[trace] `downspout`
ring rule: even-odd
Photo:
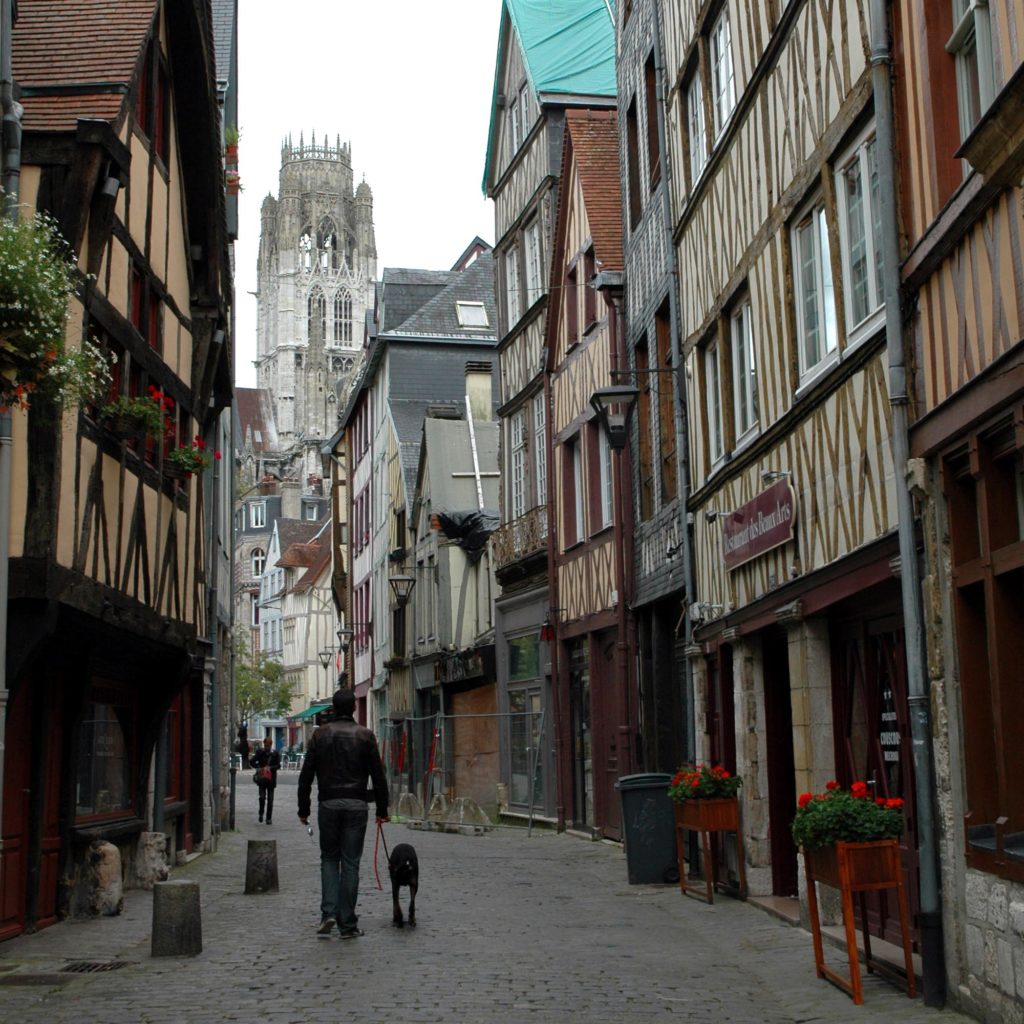
[[[891,443],[896,481],[901,590],[906,640],[908,698],[916,794],[920,898],[920,927],[924,1000],[929,1007],[945,1005],[945,976],[936,825],[934,810],[935,789],[933,776],[929,694],[924,671],[924,639],[920,573],[916,547],[913,504],[905,476],[909,458],[907,371],[904,356],[899,266],[900,256],[897,223],[897,186],[893,111],[890,76],[891,52],[888,37],[888,0],[870,0],[871,56],[877,144],[883,263],[890,271],[885,275],[884,294],[890,406],[892,420]]]
[[[13,221],[17,219],[21,156],[21,107],[14,99],[11,38],[13,26],[13,0],[0,0],[0,104],[2,108],[2,134],[0,138],[0,152],[2,156],[2,177],[5,194],[3,214]],[[11,508],[12,417],[9,409],[0,412],[0,823],[3,819],[3,811],[6,717],[8,694],[6,666],[7,650]],[[2,829],[0,827],[0,894],[4,891]]]
[[[652,7],[652,26],[655,73],[658,144],[662,163],[662,210],[664,233],[666,240],[666,270],[669,281],[670,333],[673,375],[678,395],[674,407],[678,496],[681,538],[681,552],[686,609],[684,631],[686,653],[685,662],[685,732],[687,757],[696,758],[696,731],[694,717],[695,700],[692,659],[689,652],[693,644],[693,624],[689,609],[695,597],[691,535],[688,510],[689,486],[688,428],[684,368],[681,349],[678,304],[679,278],[673,236],[671,201],[668,175],[667,138],[665,123],[665,72],[661,41],[659,0],[654,0]]]

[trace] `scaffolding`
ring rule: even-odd
[[[542,784],[542,751],[545,740],[545,710],[447,714],[442,712],[420,717],[413,716],[385,723],[380,738],[381,752],[390,791],[391,806],[423,828],[460,829],[521,828],[500,819],[509,809],[508,784],[503,781],[500,727],[501,720],[525,720],[527,778],[517,777],[519,788],[527,790],[527,833],[532,836],[536,814],[536,803]]]

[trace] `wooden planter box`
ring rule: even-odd
[[[122,440],[136,439],[145,429],[145,423],[141,417],[118,413],[105,418],[105,424],[112,434]]]
[[[715,887],[725,887],[715,876],[715,864],[712,856],[710,838],[712,832],[732,832],[736,833],[737,855],[740,884],[738,892],[728,889],[741,898],[746,898],[745,858],[740,821],[738,797],[712,799],[690,800],[675,804],[675,823],[678,867],[681,892],[685,895],[693,895],[713,904]],[[689,885],[686,878],[685,854],[686,848],[683,834],[686,829],[700,833],[705,873],[704,886]]]
[[[188,478],[190,472],[177,463],[169,459],[165,459],[163,463],[163,474],[166,479],[182,481]]]
[[[859,897],[866,968],[871,973],[879,973],[905,986],[910,997],[916,993],[907,905],[898,842],[891,839],[857,843],[839,842],[830,847],[803,851],[807,884],[808,904],[814,948],[817,976],[832,982],[852,996],[855,1005],[863,1002],[853,903],[853,893]],[[900,919],[905,965],[905,978],[885,964],[872,958],[864,892],[895,888]],[[843,976],[825,965],[815,882],[832,886],[840,891],[850,977]]]

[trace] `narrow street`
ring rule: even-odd
[[[317,940],[319,889],[318,848],[295,818],[297,773],[281,773],[273,826],[256,822],[255,789],[247,772],[238,774],[238,830],[222,837],[219,851],[173,871],[173,880],[196,880],[201,888],[203,953],[195,958],[150,958],[151,895],[131,890],[120,917],[61,924],[0,946],[0,1018],[6,1021],[130,1024],[204,1024],[227,1020],[285,1023],[342,1019],[368,1024],[379,1022],[651,1022],[677,1020],[719,1022],[965,1022],[958,1013],[931,1011],[879,979],[866,975],[863,1007],[814,975],[810,935],[741,902],[721,896],[712,907],[682,896],[674,886],[628,886],[624,853],[618,846],[539,831],[500,829],[480,837],[424,832],[394,823],[385,827],[387,845],[411,841],[419,852],[421,871],[417,929],[396,930],[390,923],[390,894],[381,852],[382,893],[375,886],[373,829],[368,829],[360,902],[362,938],[351,942]],[[280,891],[270,895],[243,895],[247,839],[277,839]],[[70,961],[128,962],[122,969],[85,974],[61,973]]]

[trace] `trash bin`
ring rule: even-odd
[[[643,773],[620,777],[615,785],[621,796],[623,829],[629,884],[674,883],[679,879],[676,846],[674,808],[667,792],[672,776],[666,773]]]

